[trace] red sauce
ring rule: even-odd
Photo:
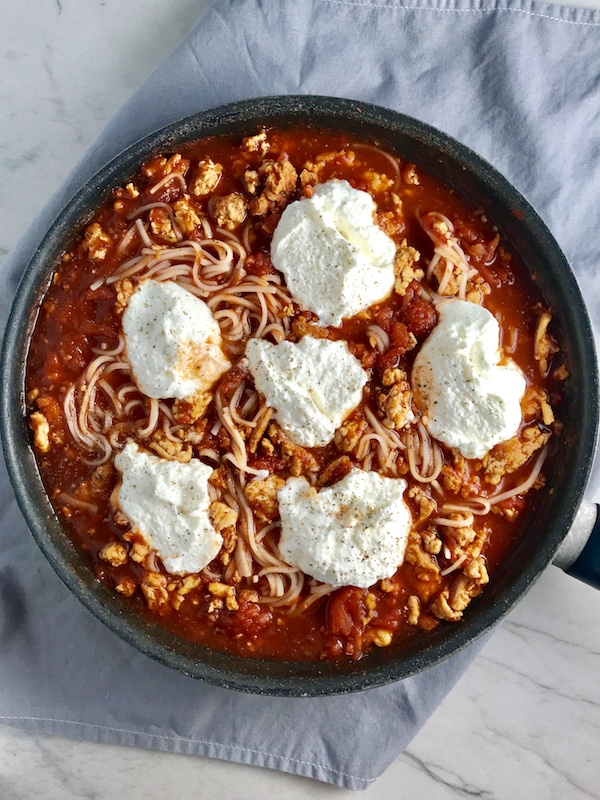
[[[111,460],[99,468],[88,464],[90,450],[75,442],[67,427],[63,410],[64,397],[103,345],[107,351],[117,346],[122,317],[115,311],[116,286],[96,285],[142,248],[135,236],[121,254],[115,245],[132,224],[127,215],[144,204],[156,202],[172,204],[184,197],[182,181],[170,180],[155,194],[149,191],[164,174],[159,164],[154,175],[137,174],[131,181],[140,194],[134,197],[124,188],[116,190],[92,219],[112,241],[104,259],[92,259],[81,232],[63,256],[41,307],[30,350],[27,379],[31,411],[43,413],[50,426],[50,449],[37,455],[41,476],[59,517],[99,579],[111,587],[133,587],[131,596],[123,596],[139,613],[188,640],[244,655],[292,659],[360,657],[374,645],[387,645],[386,632],[397,639],[441,624],[430,603],[445,589],[450,589],[460,572],[434,577],[415,563],[404,562],[394,577],[367,590],[344,586],[302,612],[256,602],[252,590],[265,590],[265,580],[240,579],[235,585],[238,609],[213,608],[207,577],[188,593],[177,609],[169,601],[153,613],[139,587],[148,567],[129,558],[125,564],[115,567],[98,556],[106,543],[125,543],[131,557],[132,541],[124,539],[129,526],[114,515],[109,498],[119,479]],[[543,304],[542,295],[519,263],[518,254],[508,252],[492,222],[479,210],[469,208],[452,190],[400,159],[402,177],[396,186],[374,192],[373,173],[394,178],[387,155],[373,147],[356,146],[356,140],[343,134],[304,129],[268,132],[269,154],[246,151],[237,139],[218,138],[185,145],[178,152],[191,163],[184,172],[188,190],[199,160],[209,158],[224,167],[217,188],[206,197],[190,196],[197,214],[211,220],[211,198],[237,192],[249,198],[243,176],[267,159],[289,159],[300,175],[307,162],[322,162],[318,183],[334,177],[348,180],[355,188],[374,193],[379,223],[399,246],[405,240],[422,254],[419,263],[424,269],[434,254],[434,245],[418,220],[424,213],[440,212],[451,220],[464,252],[491,290],[483,302],[500,322],[503,341],[531,386],[545,390],[559,414],[561,382],[541,375],[534,354],[534,339]],[[400,367],[409,373],[415,354],[436,323],[435,306],[414,280],[403,295],[396,294],[326,333],[329,338],[347,340],[351,351],[371,373],[363,404],[382,419],[377,399],[384,370]],[[521,532],[519,516],[529,501],[529,496],[512,498],[501,506],[505,513],[477,517],[474,526],[478,532],[486,525],[483,558],[492,580],[499,564]],[[276,208],[261,216],[249,216],[246,234],[252,246],[244,268],[250,276],[274,275],[268,244],[283,209]],[[249,458],[249,466],[287,477],[291,467],[277,444],[272,452],[260,451]],[[211,404],[200,446],[227,453],[223,433],[211,434],[217,415]],[[321,473],[344,453],[333,443],[311,451]],[[236,366],[222,378],[219,391],[228,400],[246,374]],[[390,347],[381,354],[370,340],[366,329],[375,323],[389,335]],[[498,489],[481,480],[482,465],[469,464],[479,495],[491,497]],[[291,335],[298,337],[298,325],[313,329],[316,317],[295,307]],[[136,437],[136,424],[146,411],[138,405],[122,425],[123,433]],[[518,485],[529,473],[535,456],[508,477],[502,488]],[[442,551],[428,554],[440,571],[452,563]],[[411,596],[419,599],[419,624],[409,624]],[[311,182],[303,190],[300,180],[286,202],[311,194]],[[117,370],[106,379],[115,392],[127,381]],[[464,499],[447,488],[437,505]],[[455,460],[449,448],[442,447],[444,462],[451,467]],[[226,566],[216,560],[209,568],[221,577]],[[204,235],[198,227],[186,238],[200,242]],[[172,583],[178,579],[166,574],[158,558],[155,567]],[[419,513],[417,499],[407,499],[416,519]],[[364,409],[359,408],[349,419],[364,419]],[[240,352],[229,351],[230,359],[237,362]],[[341,154],[325,162],[322,154]],[[418,483],[406,474],[410,488]],[[153,242],[167,243],[151,233]],[[425,520],[418,530],[430,528]]]

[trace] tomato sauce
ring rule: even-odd
[[[503,240],[501,234],[482,210],[469,208],[457,194],[399,156],[399,178],[395,180],[388,154],[374,143],[361,143],[343,133],[303,129],[268,131],[268,153],[243,147],[238,138],[216,138],[184,145],[177,152],[190,163],[183,180],[167,181],[157,192],[150,191],[164,175],[159,164],[152,174],[137,173],[130,181],[138,195],[124,187],[117,189],[91,219],[111,241],[105,258],[91,258],[83,230],[62,256],[43,302],[32,339],[27,372],[29,412],[44,414],[50,429],[50,449],[36,452],[41,476],[59,518],[99,580],[123,594],[123,602],[134,606],[138,613],[185,639],[239,654],[293,660],[354,657],[451,620],[430,610],[435,595],[452,586],[460,570],[441,575],[453,562],[443,532],[441,549],[426,556],[439,570],[435,575],[419,567],[418,558],[401,566],[394,577],[365,590],[347,586],[330,593],[303,610],[265,604],[252,593],[264,588],[264,580],[240,579],[236,585],[238,609],[215,608],[206,577],[186,595],[177,609],[169,602],[152,611],[140,586],[149,564],[131,559],[116,567],[98,555],[107,544],[124,541],[131,555],[135,535],[125,538],[130,526],[114,512],[110,499],[119,479],[111,458],[99,466],[90,463],[90,450],[74,439],[63,412],[66,395],[98,353],[118,347],[122,319],[115,306],[117,288],[102,281],[140,251],[141,243],[134,238],[120,253],[116,246],[131,226],[131,213],[146,203],[172,204],[185,197],[196,162],[209,158],[224,168],[216,189],[204,197],[191,196],[197,214],[211,220],[211,199],[236,192],[249,198],[244,176],[267,160],[288,159],[300,175],[307,165],[320,163],[318,183],[337,177],[374,196],[378,222],[399,246],[404,240],[421,253],[419,264],[424,270],[434,254],[434,244],[419,221],[425,213],[438,212],[451,220],[464,252],[491,290],[482,300],[501,325],[502,346],[521,369],[529,386],[545,392],[555,413],[560,416],[561,383],[556,374],[561,355],[556,353],[546,376],[542,376],[535,354],[536,331],[544,305],[541,293]],[[364,407],[381,418],[376,399],[384,370],[400,367],[409,374],[417,351],[438,320],[435,308],[423,287],[435,290],[436,280],[411,281],[403,295],[396,294],[324,334],[332,339],[343,339],[370,374],[363,404],[350,418],[364,419]],[[472,523],[479,533],[485,527],[482,555],[491,581],[504,556],[521,533],[521,515],[531,497],[527,495],[508,499],[498,513],[490,513]],[[245,242],[251,246],[244,269],[249,275],[266,276],[275,272],[269,256],[270,238],[283,209],[276,208],[261,216],[248,215],[244,223]],[[252,454],[248,465],[286,478],[291,473],[277,445],[272,451]],[[229,448],[222,432],[212,433],[218,416],[209,405],[200,445],[223,455]],[[227,353],[235,367],[221,380],[220,391],[228,401],[244,373],[235,366],[241,355],[235,348]],[[298,339],[300,330],[314,335],[316,316],[295,306],[290,337]],[[321,473],[344,454],[333,443],[311,451]],[[119,420],[121,442],[129,435],[136,437],[145,407],[134,405],[127,420]],[[390,345],[383,354],[371,341],[366,328],[377,324],[389,337]],[[529,474],[535,455],[506,478],[501,488],[519,485]],[[479,480],[481,463],[468,465],[481,497],[492,497],[497,488]],[[299,181],[286,203],[310,194],[312,184]],[[465,496],[444,488],[436,503],[461,502]],[[116,393],[127,381],[117,370],[105,379]],[[379,191],[374,175],[388,176],[395,185]],[[418,497],[406,497],[416,520],[420,514]],[[453,466],[454,455],[441,445],[445,465]],[[155,570],[174,582],[156,558]],[[222,577],[225,566],[212,564],[210,570]],[[200,228],[186,238],[202,241]],[[410,487],[416,484],[408,471],[404,476]],[[419,603],[418,623],[410,614]],[[435,527],[423,520],[420,531]],[[352,452],[348,454],[349,463],[358,463]]]

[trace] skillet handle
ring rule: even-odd
[[[588,540],[580,554],[571,566],[565,570],[568,574],[600,590],[600,516],[598,513],[599,506],[596,506],[596,518],[594,526]]]
[[[567,573],[595,587],[600,589],[600,525],[599,506],[584,499],[581,503],[570,528],[554,558],[553,563]]]
[[[595,518],[592,518],[593,524],[589,538],[580,553],[570,566],[560,564],[568,575],[570,575],[592,586],[596,589],[600,589],[600,521],[599,506],[585,503],[588,507],[588,519],[595,510]]]

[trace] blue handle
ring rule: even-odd
[[[566,572],[571,575],[596,588],[600,589],[600,516],[598,514],[594,527],[586,545],[577,559]]]

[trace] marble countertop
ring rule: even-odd
[[[551,568],[496,633],[460,681],[405,752],[363,796],[385,800],[400,798],[511,800],[573,800],[600,797],[600,594]],[[92,141],[97,131],[157,63],[171,50],[194,21],[207,0],[98,0],[84,4],[68,0],[38,0],[34,3],[6,0],[2,3],[0,99],[3,120],[0,129],[0,186],[2,214],[0,257],[8,253],[29,222]],[[255,796],[310,798],[352,796],[349,792],[288,775],[218,761],[42,737],[0,725],[0,798],[24,800],[34,797],[49,800],[108,800],[123,794],[130,800],[152,797],[192,798],[214,796],[235,800]],[[600,0],[578,0],[577,5],[600,8]]]

